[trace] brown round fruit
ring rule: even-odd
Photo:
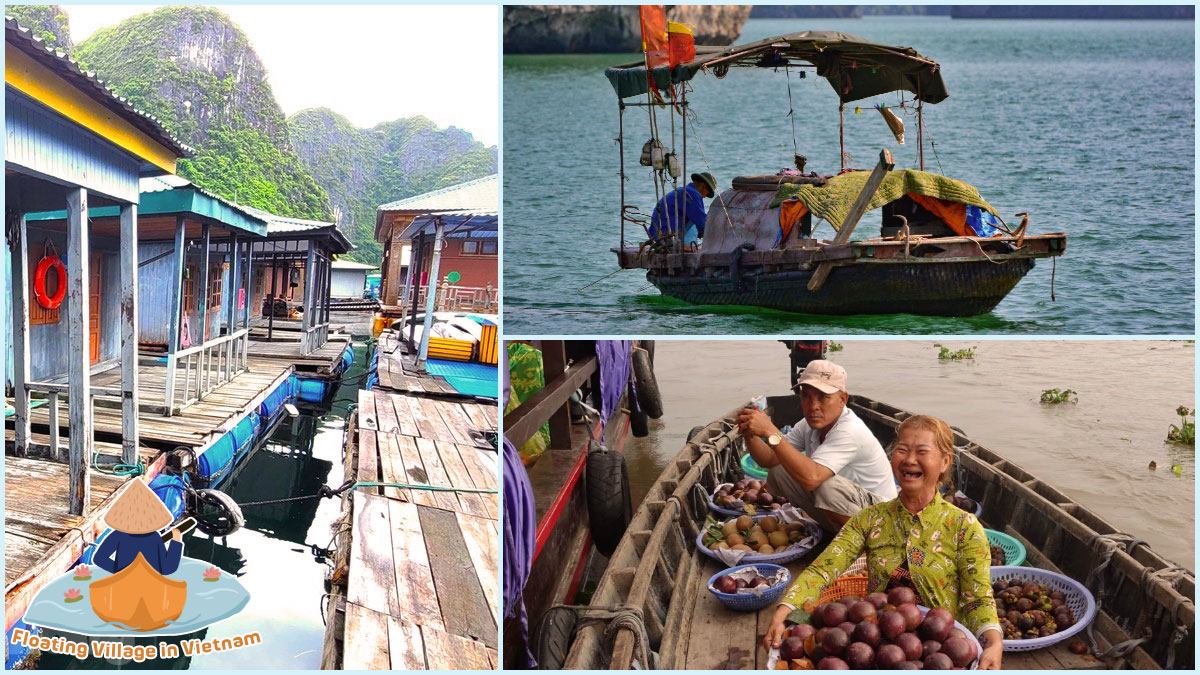
[[[850,668],[859,670],[868,669],[874,665],[875,657],[874,649],[868,644],[861,642],[854,642],[846,648],[844,655],[845,660]]]
[[[879,669],[894,669],[906,660],[904,651],[898,646],[894,644],[882,645],[877,651],[876,662]]]
[[[848,619],[848,613],[846,607],[838,602],[825,604],[822,615],[822,624],[825,626],[836,626]]]
[[[940,642],[946,639],[950,627],[946,623],[942,618],[937,616],[927,615],[918,628],[918,635],[925,641],[935,641]]]
[[[915,605],[917,601],[917,597],[915,593],[912,589],[905,587],[900,587],[890,590],[887,596],[888,603],[898,607],[902,605],[911,603]]]
[[[946,654],[951,660],[956,668],[966,668],[974,658],[972,646],[968,640],[961,638],[953,637],[948,639],[942,644],[940,652]]]
[[[907,630],[907,624],[904,616],[898,611],[890,611],[884,613],[879,617],[878,626],[884,638],[892,640]]]
[[[821,639],[821,646],[829,656],[841,656],[844,651],[850,644],[850,637],[840,628],[830,628]]]
[[[876,592],[868,595],[865,600],[873,604],[877,611],[882,610],[883,607],[888,604],[888,596],[885,594],[880,592]]]
[[[925,670],[946,670],[953,669],[953,663],[949,656],[940,652],[931,655],[923,660]]]
[[[841,659],[834,656],[828,656],[828,657],[821,659],[818,664],[817,669],[822,670],[848,670],[849,668],[848,664]]]
[[[874,649],[878,647],[882,639],[882,634],[879,625],[873,622],[865,621],[856,626],[853,631],[851,637],[853,641],[863,643]]]
[[[849,620],[854,623],[860,623],[869,619],[874,619],[877,612],[875,606],[870,602],[865,600],[854,603],[849,609]]]
[[[805,657],[804,640],[801,638],[793,636],[787,638],[781,642],[779,654],[780,658],[787,661],[794,659]]]
[[[921,659],[923,651],[923,644],[917,635],[913,633],[904,633],[893,640],[893,644],[903,651],[904,660],[916,661]]]
[[[897,606],[896,611],[900,613],[905,619],[907,631],[915,631],[921,623],[923,618],[919,608],[914,604],[910,603],[906,603]]]

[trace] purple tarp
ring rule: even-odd
[[[599,364],[601,379],[601,398],[602,402],[601,417],[602,428],[617,407],[630,379],[632,340],[597,340],[596,345],[596,352]],[[636,401],[629,401],[630,409],[636,409]]]

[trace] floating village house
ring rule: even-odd
[[[330,298],[335,299],[361,299],[366,289],[368,272],[380,269],[375,265],[344,260],[335,260],[331,265],[331,279]]]
[[[27,455],[30,443],[31,394],[49,395],[51,414],[57,413],[59,396],[66,394],[69,425],[69,512],[79,516],[89,508],[88,470],[93,444],[93,397],[106,397],[120,406],[122,459],[136,463],[139,444],[139,257],[139,179],[175,173],[176,161],[189,151],[154,119],[132,108],[60,52],[48,48],[28,31],[6,16],[6,157],[5,237],[11,259],[12,319],[6,338],[11,350],[11,383],[15,407],[13,437],[16,455]],[[49,223],[30,222],[28,213],[64,210],[65,219]],[[93,376],[119,367],[121,377],[110,386],[93,387]],[[102,223],[91,221],[96,207],[110,207],[115,216]]]
[[[431,285],[440,285],[436,310],[496,312],[498,287],[498,176],[493,175],[383,205],[378,207],[374,237],[384,248],[380,297],[383,316],[399,316],[425,306],[427,289]]]

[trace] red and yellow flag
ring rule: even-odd
[[[670,52],[667,25],[666,10],[664,5],[641,5],[640,10],[640,19],[642,35],[643,50],[646,56],[648,69],[669,65],[669,56]]]

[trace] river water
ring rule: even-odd
[[[1195,408],[1195,345],[1189,342],[1131,341],[941,341],[948,349],[976,348],[973,360],[939,361],[935,342],[911,340],[846,340],[829,358],[848,369],[848,390],[913,412],[935,415],[964,430],[973,440],[1012,461],[1108,520],[1119,530],[1147,540],[1154,549],[1176,563],[1195,570],[1195,449],[1164,443],[1169,426],[1180,421],[1174,410],[1181,405]],[[626,447],[634,499],[639,501],[695,426],[706,424],[755,396],[788,394],[788,349],[778,341],[680,341],[656,343],[655,370],[664,403],[664,418],[651,421],[651,435],[641,439],[629,438]],[[1042,390],[1068,388],[1078,392],[1078,402],[1046,406],[1038,401]],[[1181,477],[1169,471],[1172,464],[1182,464]],[[1158,470],[1148,470],[1149,461],[1156,461]]]
[[[739,43],[806,29],[838,30],[888,44],[909,46],[940,63],[951,98],[926,108],[926,121],[935,149],[926,148],[926,169],[971,182],[1010,224],[1017,212],[1031,212],[1031,232],[1068,232],[1068,246],[1055,274],[1056,301],[1051,301],[1051,262],[1043,259],[992,313],[970,319],[905,316],[820,317],[738,307],[693,306],[661,297],[638,270],[621,271],[585,290],[580,288],[617,270],[611,248],[620,239],[616,98],[602,70],[634,59],[627,55],[506,56],[504,62],[504,257],[506,332],[511,335],[574,334],[746,334],[823,333],[950,334],[989,333],[1192,335],[1194,323],[1194,21],[1032,21],[954,20],[944,17],[867,17],[856,20],[750,20]],[[702,170],[705,159],[724,190],[735,175],[771,173],[791,164],[793,147],[784,74],[738,68],[723,80],[698,75],[689,98],[699,123],[689,127],[688,171]],[[812,76],[801,80],[791,73],[798,149],[820,174],[838,171],[837,97],[825,80]],[[858,168],[870,168],[884,145],[893,150],[899,167],[917,166],[916,120],[906,117],[907,145],[897,146],[872,104],[899,102],[896,94],[859,102],[863,114],[846,113],[846,148]],[[654,206],[653,186],[636,155],[649,134],[644,109],[629,109],[626,119],[627,196],[646,213]],[[877,233],[878,211],[862,221]],[[817,236],[832,237],[829,225],[821,225]]]
[[[246,526],[227,537],[211,537],[195,530],[184,537],[184,555],[211,563],[236,578],[251,593],[248,605],[236,615],[198,632],[186,636],[125,639],[138,644],[179,643],[186,639],[211,640],[260,633],[262,644],[243,649],[137,663],[96,658],[79,661],[73,657],[43,653],[38,669],[89,668],[215,669],[219,670],[258,669],[319,670],[323,638],[324,578],[332,562],[314,549],[332,549],[332,526],[339,516],[340,499],[308,499],[276,504],[243,506]],[[291,419],[284,417],[268,439],[253,451],[219,487],[240,504],[315,494],[323,484],[335,488],[343,483],[342,457],[346,415],[349,404],[355,403],[369,355],[364,343],[354,343],[354,361],[327,408],[314,409],[301,405],[301,415]]]

